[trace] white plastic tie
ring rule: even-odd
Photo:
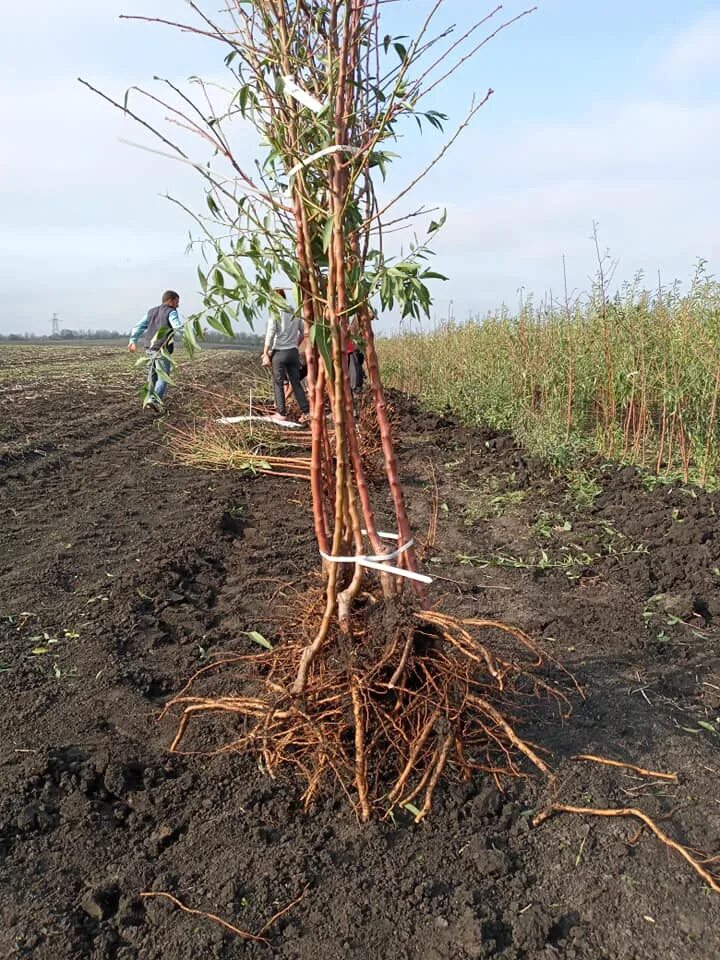
[[[361,561],[380,562],[394,560],[413,545],[415,540],[411,539],[394,551],[386,554],[368,555],[338,556],[328,555],[321,550],[320,553],[323,559],[335,563],[357,563]]]
[[[362,559],[358,559],[357,562],[361,566],[381,571],[387,573],[428,584],[433,582],[432,578],[424,574],[418,573],[393,566]]]
[[[325,109],[325,105],[298,85],[294,78],[290,75],[283,75],[282,79],[284,83],[284,91],[300,103],[316,113],[320,113]]]
[[[325,156],[340,152],[352,153],[354,155],[361,152],[361,148],[348,145],[335,144],[331,146],[324,148],[312,154],[300,161],[288,171],[288,178],[292,178],[300,170]]]
[[[426,575],[394,566],[388,562],[394,560],[413,545],[414,539],[412,538],[392,553],[377,555],[333,556],[319,550],[321,557],[328,562],[344,564],[355,564],[382,572],[428,584],[433,583],[432,578]],[[377,531],[378,536],[382,539],[399,541],[398,534]],[[362,529],[362,534],[367,536],[367,531]]]

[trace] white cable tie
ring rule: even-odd
[[[317,151],[299,162],[292,168],[288,172],[287,176],[290,179],[299,171],[322,157],[339,152],[346,152],[354,154],[361,152],[361,148],[348,145],[335,144]]]
[[[396,550],[387,554],[369,555],[339,556],[328,555],[321,550],[319,551],[322,558],[328,562],[339,563],[360,563],[364,561],[375,562],[389,561],[395,559],[410,548],[415,541],[411,538],[409,541],[401,546]]]
[[[283,75],[282,79],[284,83],[284,90],[297,101],[310,109],[314,112],[319,114],[325,109],[325,105],[298,85],[291,75]]]
[[[398,576],[428,584],[433,582],[432,578],[424,574],[418,573],[393,566],[383,564],[361,558],[357,560],[360,566],[378,570],[384,573],[390,573]]]

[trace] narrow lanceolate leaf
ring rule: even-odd
[[[216,331],[224,335],[232,336],[232,332],[228,334],[224,323],[219,313],[217,316],[209,316],[206,318],[209,326]]]
[[[315,322],[310,329],[310,336],[311,344],[318,346],[318,350],[324,361],[328,375],[332,378],[333,366],[332,361],[331,336],[329,328],[324,324],[319,322]]]
[[[241,112],[244,118],[246,113],[247,105],[250,93],[250,88],[248,84],[245,84],[240,90],[238,96],[238,100]]]
[[[707,721],[699,720],[698,725],[707,731],[717,735],[718,731],[715,726],[711,723]]]
[[[221,309],[219,315],[220,322],[222,327],[222,332],[231,339],[234,335],[234,332],[231,320],[225,309]]]
[[[267,650],[271,650],[273,649],[272,645],[263,635],[256,631],[248,631],[246,635],[255,643]]]
[[[329,248],[332,236],[333,226],[333,218],[329,217],[325,224],[322,235],[322,246],[323,252],[327,252]]]
[[[443,211],[440,217],[437,221],[431,221],[431,222],[428,228],[428,233],[429,235],[437,231],[445,224],[447,217],[447,210],[443,210]]]

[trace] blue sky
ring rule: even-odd
[[[584,289],[593,270],[592,221],[598,221],[601,242],[619,261],[617,279],[629,279],[644,269],[650,283],[689,278],[696,258],[706,258],[712,271],[720,266],[718,219],[720,132],[720,5],[699,0],[539,0],[538,10],[495,38],[427,103],[460,121],[473,93],[496,92],[455,147],[407,201],[406,210],[424,204],[448,207],[448,225],[436,241],[436,268],[451,278],[435,288],[435,317],[483,312],[504,301],[515,306],[520,288],[541,296],[550,288],[559,293],[565,254],[571,288]],[[130,327],[166,286],[179,288],[186,310],[197,305],[194,255],[185,255],[190,223],[160,196],[169,191],[196,206],[202,202],[201,184],[191,170],[121,145],[118,137],[149,143],[142,131],[75,83],[79,74],[120,99],[131,84],[149,84],[155,73],[180,81],[192,74],[219,76],[221,57],[217,46],[155,26],[119,22],[115,13],[137,11],[180,19],[188,14],[182,0],[64,0],[35,0],[29,20],[16,3],[3,17],[0,57],[0,123],[4,134],[0,162],[0,332],[46,329],[55,310],[68,328]],[[400,187],[441,145],[437,135],[416,136],[409,128],[391,185]],[[429,6],[427,0],[401,0],[387,7],[387,33],[410,34]],[[446,0],[437,25],[457,23],[459,30],[494,5],[477,0]],[[506,1],[497,23],[532,5]]]

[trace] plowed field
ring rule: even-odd
[[[163,703],[195,670],[223,652],[251,651],[247,630],[274,636],[278,587],[288,596],[318,575],[307,488],[296,481],[198,470],[173,463],[166,430],[197,415],[201,385],[239,390],[258,358],[218,351],[181,370],[165,422],[143,415],[134,386],[142,374],[115,348],[2,346],[0,350],[0,708],[4,722],[0,759],[0,956],[53,960],[188,960],[276,957],[286,960],[461,960],[466,957],[499,960],[715,960],[720,954],[720,899],[677,857],[633,821],[556,816],[534,830],[529,820],[545,799],[544,785],[521,779],[500,794],[491,780],[447,785],[438,791],[432,816],[420,827],[400,816],[359,827],[344,797],[326,797],[307,815],[293,781],[271,781],[247,756],[180,757],[167,753],[178,717],[157,718]],[[720,496],[645,481],[633,470],[593,464],[567,482],[524,456],[511,439],[425,412],[395,396],[400,454],[414,528],[421,544],[437,506],[437,538],[423,551],[435,601],[456,614],[499,618],[522,627],[573,672],[587,693],[564,726],[553,715],[528,719],[524,734],[551,752],[562,801],[583,806],[639,807],[660,820],[671,836],[714,857],[720,850]],[[140,892],[169,890],[185,904],[251,931],[303,895],[266,933],[271,945],[243,941],[219,925]],[[596,754],[679,775],[678,785],[571,758],[578,753]]]

